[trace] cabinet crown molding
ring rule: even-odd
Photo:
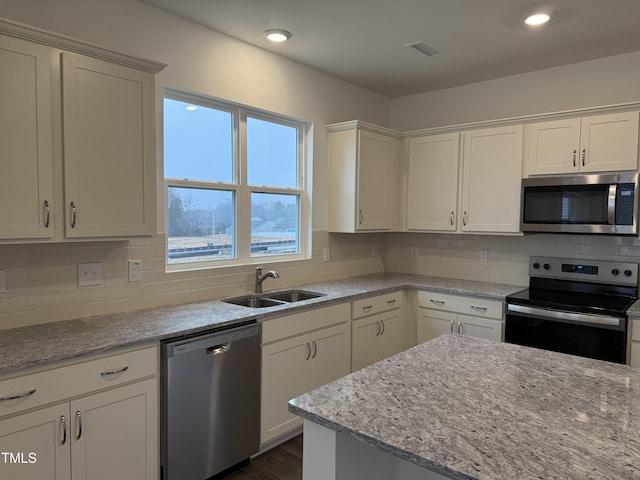
[[[0,18],[0,33],[67,51],[81,54],[108,61],[122,65],[153,73],[157,73],[167,67],[167,64],[148,59],[136,57],[125,54],[101,47],[69,37],[10,20],[5,18]]]

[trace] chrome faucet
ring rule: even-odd
[[[262,293],[262,283],[265,279],[270,277],[273,278],[279,278],[279,274],[275,271],[269,271],[262,275],[263,267],[256,267],[255,282],[255,293]]]

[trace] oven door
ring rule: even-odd
[[[625,364],[626,360],[627,340],[627,322],[626,318],[550,310],[528,306],[508,304],[507,309],[505,329],[505,342],[603,360]]]

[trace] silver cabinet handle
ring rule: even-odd
[[[454,333],[454,329],[455,321],[453,320],[451,320],[450,330],[452,334]]]
[[[379,335],[383,335],[385,331],[385,328],[384,321],[381,320],[380,322],[381,326],[381,334]]]
[[[463,213],[463,217],[462,222],[463,220],[463,225],[466,226],[467,224],[467,213],[465,210]]]
[[[586,164],[586,149],[583,148],[582,153],[582,166],[585,166]]]
[[[305,358],[305,360],[309,360],[311,356],[311,347],[308,341],[306,344],[307,354]]]
[[[67,438],[67,429],[66,418],[63,414],[60,418],[60,420],[62,431],[61,445],[65,445]]]
[[[129,368],[129,366],[124,366],[111,370],[109,370],[101,372],[100,375],[104,377],[109,376],[116,375],[123,372],[127,371]],[[220,349],[224,350],[228,349],[230,345],[229,344],[225,344],[220,347]],[[220,353],[214,349],[212,354]],[[208,348],[207,350],[207,354],[211,353]]]
[[[50,224],[51,214],[50,206],[48,200],[44,200],[44,215],[45,219],[44,222],[44,226],[45,228],[49,228]]]
[[[372,305],[366,305],[368,306],[363,306],[362,309],[364,312],[368,312],[372,309]]]
[[[76,425],[77,429],[76,440],[80,439],[82,435],[82,415],[79,409],[76,413]]]
[[[485,312],[487,311],[487,307],[471,305],[470,307],[474,310],[479,311]]]
[[[27,391],[22,393],[10,395],[5,395],[7,396],[0,397],[0,401],[8,401],[15,400],[28,397],[29,396],[33,395],[36,391],[36,389],[31,389]]]
[[[453,226],[455,222],[455,216],[454,211],[451,211],[450,216],[450,225]]]
[[[430,299],[430,302],[436,305],[441,306],[445,304],[445,301],[439,300]]]
[[[380,335],[381,331],[380,322],[378,321],[376,321],[377,330],[376,335],[376,337]]]
[[[311,357],[311,358],[315,358],[317,353],[317,345],[315,340],[312,340],[313,348],[313,353]]]
[[[72,229],[76,227],[77,219],[77,210],[74,202],[73,201],[70,203],[71,213],[71,221],[70,225]]]
[[[462,322],[458,321],[457,326],[457,333],[460,334],[461,334],[461,323]]]
[[[358,221],[359,224],[362,224],[363,222],[364,215],[362,210],[359,210],[359,214]]]
[[[386,304],[387,303],[390,306],[395,304],[396,300],[397,299],[393,299],[391,300],[387,300]]]
[[[575,148],[573,151],[573,158],[572,156],[573,162],[573,167],[576,167],[577,151]]]

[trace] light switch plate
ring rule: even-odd
[[[0,270],[0,293],[6,293],[7,291],[6,278],[6,273],[4,270]]]
[[[78,285],[83,286],[102,285],[103,281],[102,268],[102,263],[89,263],[85,264],[78,264]]]
[[[142,281],[143,264],[142,260],[128,260],[128,282],[138,282]]]
[[[480,261],[483,262],[487,262],[488,260],[488,250],[484,249],[480,250]]]

